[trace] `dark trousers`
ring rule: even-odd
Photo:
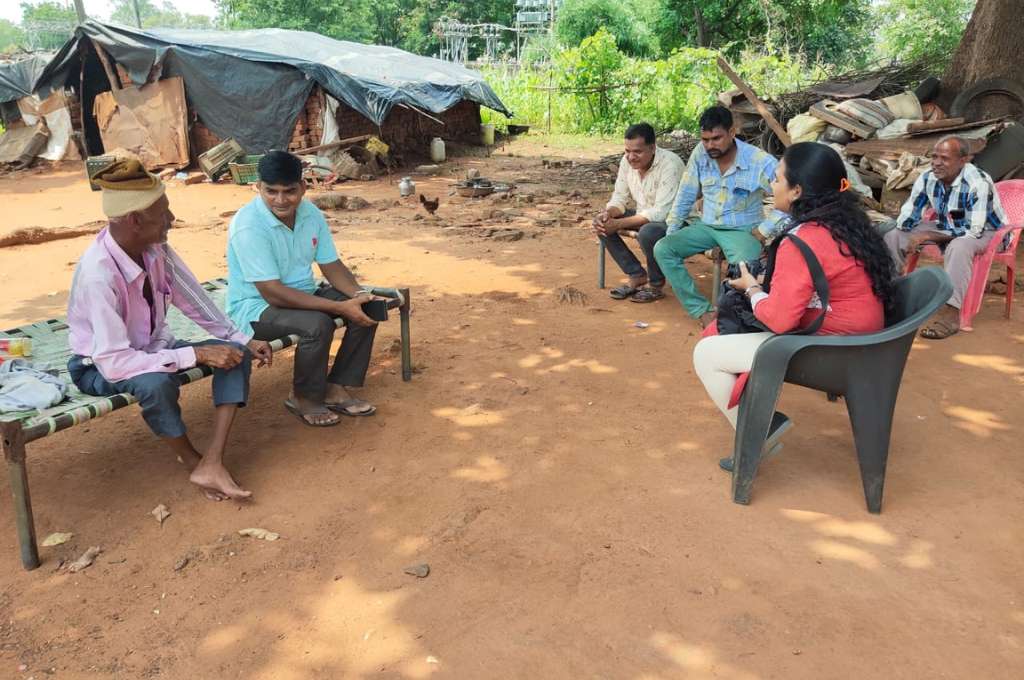
[[[180,383],[175,373],[158,372],[146,373],[124,380],[112,383],[106,380],[95,366],[85,364],[83,357],[75,355],[71,358],[68,366],[70,377],[81,392],[94,396],[108,397],[123,393],[131,394],[138,400],[145,422],[158,437],[179,437],[186,434],[186,428],[181,416],[179,401]],[[233,369],[225,370],[217,368],[213,370],[212,387],[215,406],[230,404],[244,406],[248,399],[251,364],[251,353],[245,346],[234,345],[245,353],[242,362]],[[215,344],[233,344],[218,340],[209,340],[195,343],[177,342],[174,348]]]
[[[666,224],[662,222],[649,222],[638,229],[637,240],[648,264],[646,270],[623,239],[618,233],[600,237],[605,244],[607,250],[626,275],[632,277],[642,277],[646,272],[649,284],[653,286],[662,286],[665,282],[665,278],[654,256],[654,245],[666,235]],[[625,216],[629,216],[634,211],[627,211]]]
[[[336,328],[334,319],[326,313],[312,310],[278,308],[271,305],[262,313],[258,322],[252,324],[256,340],[271,340],[291,334],[299,335],[294,364],[293,386],[296,396],[318,403],[324,403],[328,383],[356,387],[363,385],[370,361],[373,342],[378,326],[364,327],[345,322],[345,333],[339,350],[329,371],[328,366],[330,348]],[[348,296],[330,286],[322,286],[314,294],[337,302],[347,300]]]

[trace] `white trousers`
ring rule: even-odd
[[[738,407],[728,408],[731,395],[739,374],[750,371],[756,351],[773,334],[768,332],[714,336],[702,339],[695,347],[693,360],[695,370],[711,399],[726,417],[735,429],[737,424]]]

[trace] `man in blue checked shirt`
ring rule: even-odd
[[[921,331],[922,336],[931,339],[943,339],[959,332],[959,311],[971,277],[974,257],[984,251],[996,232],[1007,220],[990,176],[970,162],[970,147],[966,140],[952,134],[941,139],[934,147],[931,158],[932,169],[919,176],[896,221],[896,228],[885,234],[885,240],[899,271],[903,271],[907,254],[915,251],[926,243],[934,243],[944,250],[944,267],[953,284],[953,294],[931,323]],[[929,207],[935,212],[934,219],[923,220],[924,213]]]
[[[691,155],[679,187],[673,207],[667,219],[667,234],[654,248],[655,257],[677,297],[689,315],[705,326],[713,320],[714,312],[709,300],[699,293],[683,262],[686,258],[719,246],[729,263],[755,259],[760,255],[764,241],[775,235],[785,216],[779,213],[764,219],[763,204],[765,195],[770,193],[777,160],[769,154],[737,139],[730,110],[722,106],[713,106],[703,112],[700,119],[701,143]],[[699,196],[704,198],[701,219],[685,225],[685,221]]]

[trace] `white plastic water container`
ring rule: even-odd
[[[430,155],[432,162],[437,163],[444,162],[446,158],[444,141],[440,137],[436,137],[431,140],[430,147]]]
[[[481,124],[481,136],[483,145],[488,146],[493,146],[495,138],[495,126],[492,124]]]

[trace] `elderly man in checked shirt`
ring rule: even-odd
[[[144,420],[154,433],[164,439],[179,459],[191,469],[190,478],[211,500],[244,499],[252,494],[238,485],[223,464],[223,453],[236,412],[248,399],[250,362],[253,355],[263,364],[272,361],[270,346],[238,331],[207,295],[198,281],[166,241],[173,219],[162,181],[144,170],[138,160],[125,160],[101,172],[93,180],[103,188],[103,208],[110,221],[81,258],[75,272],[68,305],[69,342],[72,353],[68,371],[77,387],[86,394],[107,397],[126,392],[138,399]],[[178,402],[180,384],[175,373],[201,364],[213,367],[214,419],[210,446],[201,455],[188,438]],[[165,318],[171,304],[216,339],[195,343],[176,341]]]
[[[728,262],[743,262],[758,258],[765,240],[774,236],[784,216],[777,212],[765,219],[763,208],[763,197],[769,193],[778,160],[765,152],[736,139],[732,115],[724,106],[713,106],[703,112],[700,122],[702,144],[696,147],[689,160],[667,222],[667,235],[655,246],[654,254],[684,309],[704,327],[714,319],[714,311],[709,301],[699,293],[683,262],[686,258],[719,246]],[[683,224],[699,196],[703,197],[702,218],[687,225]]]
[[[944,250],[944,267],[955,288],[947,303],[931,323],[920,332],[922,336],[931,339],[943,339],[959,332],[959,311],[971,277],[974,257],[986,248],[996,232],[1007,220],[990,176],[969,162],[970,148],[967,141],[954,134],[940,139],[932,151],[932,169],[919,175],[896,221],[896,228],[885,234],[885,240],[899,272],[904,270],[906,254],[916,250],[926,243],[934,243]],[[923,220],[925,208],[931,208],[935,214],[934,219]]]

